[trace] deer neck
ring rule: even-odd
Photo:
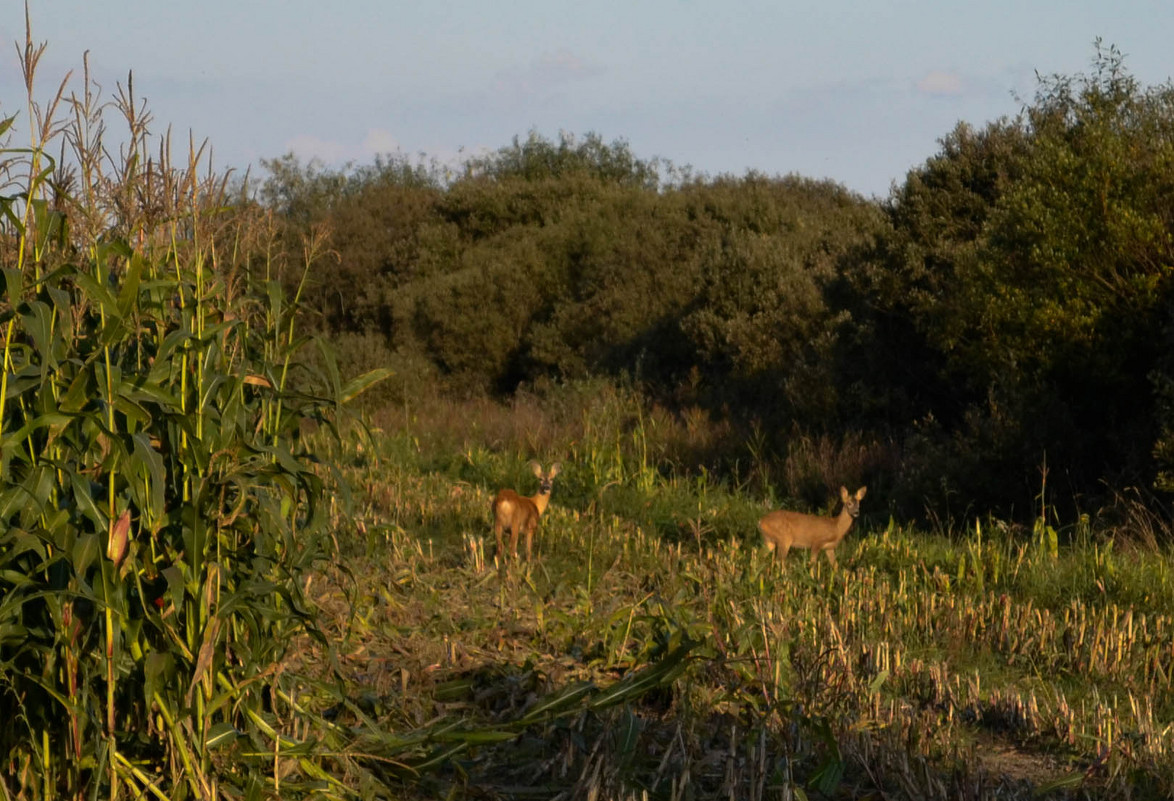
[[[538,494],[530,498],[533,502],[537,510],[539,515],[543,514],[548,504],[550,497],[550,492],[540,492]]]
[[[835,524],[836,540],[837,542],[843,539],[852,527],[855,521],[855,517],[849,512],[849,510],[845,507],[836,519]]]

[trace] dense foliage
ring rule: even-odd
[[[15,116],[0,120],[0,261],[4,291],[0,306],[3,370],[0,388],[0,712],[0,796],[33,799],[120,797],[195,798],[258,796],[268,784],[273,793],[295,798],[324,777],[318,758],[268,780],[257,768],[257,755],[298,745],[272,711],[290,693],[290,681],[273,672],[294,637],[316,635],[300,580],[318,557],[328,510],[321,477],[301,439],[309,421],[330,422],[341,401],[369,378],[343,388],[336,372],[308,373],[292,305],[264,254],[270,216],[249,201],[225,193],[226,179],[203,169],[199,151],[175,165],[166,146],[153,150],[146,115],[128,83],[107,106],[87,80],[83,97],[58,95],[42,106],[35,100],[33,75],[42,50],[29,43],[23,55],[32,145],[15,145]],[[112,108],[128,126],[130,142],[118,160],[108,157],[104,121]]]
[[[1142,89],[1123,70],[1118,53],[1100,51],[1093,76],[1044,78],[1034,102],[1017,120],[994,123],[981,132],[962,125],[943,141],[943,151],[913,173],[887,204],[893,229],[867,280],[889,327],[915,347],[916,383],[934,395],[925,405],[943,442],[943,464],[967,465],[951,489],[984,506],[1027,496],[1032,464],[1052,466],[1069,498],[1093,493],[1102,479],[1114,487],[1154,484],[1170,490],[1165,472],[1170,468],[1169,335],[1174,309],[1174,88]]]
[[[565,136],[553,143],[534,135],[468,165],[460,176],[393,158],[359,170],[333,172],[287,158],[271,162],[266,195],[295,231],[320,223],[333,231],[336,263],[323,263],[308,296],[322,326],[338,340],[350,367],[395,364],[406,385],[507,393],[542,380],[604,375],[633,381],[664,403],[733,421],[744,441],[761,425],[774,452],[784,456],[803,435],[865,445],[870,455],[833,483],[869,480],[907,513],[965,508],[1023,515],[1038,513],[1046,482],[1071,513],[1097,507],[1125,487],[1169,490],[1174,444],[1171,289],[1174,222],[1174,88],[1143,88],[1125,72],[1118,52],[1098,47],[1093,74],[1042,78],[1036,96],[1020,115],[976,129],[962,122],[884,201],[863,199],[832,183],[755,174],[706,178],[632,156],[626,144]],[[743,455],[733,445],[724,464]]]

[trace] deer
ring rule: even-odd
[[[768,547],[774,551],[779,563],[783,563],[790,548],[795,547],[810,549],[810,562],[813,566],[820,552],[825,553],[832,567],[836,568],[835,549],[852,527],[860,512],[860,502],[865,496],[867,489],[864,485],[851,494],[843,485],[839,490],[843,506],[839,516],[825,517],[789,511],[772,511],[760,519],[758,526]]]
[[[511,550],[516,561],[519,535],[525,533],[526,560],[530,562],[532,555],[532,540],[540,518],[549,502],[553,479],[560,473],[561,465],[557,462],[553,463],[549,471],[544,472],[540,463],[532,460],[529,464],[539,481],[539,492],[533,496],[522,496],[511,489],[503,489],[498,492],[493,501],[492,507],[498,556],[504,562],[505,558],[503,532],[509,530]]]

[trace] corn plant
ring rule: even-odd
[[[87,73],[83,95],[65,95],[66,81],[47,104],[36,102],[33,77],[43,48],[26,36],[23,58],[30,144],[13,146],[17,116],[0,121],[0,254],[5,292],[0,306],[3,370],[0,388],[0,716],[9,723],[0,732],[0,796],[32,799],[121,797],[204,798],[266,792],[288,797],[333,786],[276,719],[272,707],[285,691],[277,668],[292,637],[315,633],[297,579],[320,554],[318,533],[325,519],[321,481],[301,443],[301,428],[310,418],[329,423],[340,402],[379,375],[342,387],[327,353],[317,375],[299,367],[307,341],[295,331],[296,300],[284,288],[303,279],[317,251],[310,246],[299,277],[283,282],[282,266],[265,257],[265,214],[241,197],[230,196],[227,178],[204,169],[204,150],[192,144],[185,163],[173,165],[167,137],[152,151],[148,115],[127,81],[110,104],[101,101]],[[127,121],[126,144],[111,154],[104,119],[111,106]]]

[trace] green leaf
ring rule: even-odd
[[[687,641],[671,651],[658,662],[629,674],[594,697],[589,704],[589,708],[598,710],[618,703],[632,701],[653,688],[670,684],[683,672],[686,666],[686,658],[697,642]]]
[[[576,706],[598,689],[594,682],[584,681],[568,686],[539,700],[536,704],[527,710],[525,715],[519,720],[519,725],[528,725],[556,714],[562,711]]]
[[[62,428],[72,421],[72,416],[54,412],[50,412],[38,416],[28,421],[20,428],[14,432],[4,437],[6,447],[19,447],[35,433],[43,428],[54,429]]]
[[[458,741],[446,747],[436,749],[425,758],[412,764],[411,768],[418,772],[423,773],[447,763],[451,758],[466,750],[468,746],[466,742],[462,741]]]
[[[132,425],[129,427],[133,430],[137,428],[146,428],[150,425],[152,418],[150,412],[140,404],[122,392],[123,387],[119,386],[113,404],[115,409],[123,414]]]
[[[321,338],[316,338],[315,341],[318,345],[318,349],[321,355],[322,361],[325,366],[330,389],[335,399],[336,397],[338,403],[342,403],[342,393],[340,381],[340,376],[335,355],[332,348],[327,345]]]
[[[53,208],[48,200],[39,198],[30,200],[28,204],[33,216],[36,233],[36,248],[39,253],[47,249],[51,244],[61,248],[67,241],[68,235],[67,218],[62,212]]]
[[[161,574],[167,582],[168,593],[172,604],[176,609],[182,608],[185,589],[185,584],[183,574],[179,567],[172,565],[161,570]]]
[[[26,552],[34,552],[38,557],[38,561],[44,561],[47,557],[44,543],[41,538],[20,529],[9,529],[0,541],[0,545],[4,545],[4,555],[6,563],[10,563]],[[20,574],[21,578],[13,583],[20,584],[28,582],[28,578]]]
[[[348,381],[341,389],[340,402],[345,404],[378,383],[387,379],[394,375],[394,371],[388,368],[376,368]]]
[[[144,677],[144,697],[148,710],[156,701],[162,705],[163,700],[158,697],[162,688],[174,686],[175,678],[175,661],[171,654],[152,650],[146,654],[143,665]],[[171,709],[171,715],[175,716],[179,709]]]
[[[628,760],[634,756],[642,728],[640,720],[632,711],[630,707],[624,707],[619,727],[619,736],[616,749],[623,759]]]
[[[206,747],[210,750],[214,750],[232,743],[242,734],[231,723],[225,722],[220,722],[210,727],[206,739]]]
[[[16,212],[14,208],[17,198],[0,196],[0,211],[7,220],[13,231],[18,236],[22,236],[26,230],[20,217]]]
[[[275,319],[281,320],[283,313],[283,306],[285,295],[284,289],[280,281],[274,280],[266,282],[266,287],[270,311],[273,313]]]
[[[29,637],[29,631],[25,626],[14,623],[6,623],[0,622],[0,644],[7,645],[19,645],[25,643]]]
[[[162,456],[151,446],[149,434],[140,432],[133,435],[133,453],[139,464],[147,468],[148,482],[148,505],[144,512],[149,511],[152,517],[146,521],[148,528],[154,528],[164,510],[166,483],[165,467]]]
[[[73,564],[73,569],[76,575],[84,577],[89,569],[97,560],[102,552],[102,544],[98,535],[91,533],[83,533],[78,536],[74,543],[71,556]]]
[[[139,253],[133,253],[129,261],[129,265],[123,277],[123,285],[118,297],[117,306],[121,317],[126,317],[129,313],[137,300],[140,281],[145,261]]]
[[[829,797],[834,795],[843,778],[846,766],[845,762],[836,754],[825,759],[816,769],[811,776],[810,781],[811,785],[822,794]]]
[[[147,380],[129,384],[123,384],[118,391],[127,398],[140,405],[147,401],[155,403],[170,411],[179,411],[181,407],[179,398],[154,380]]]
[[[92,387],[92,373],[88,370],[80,370],[72,380],[66,392],[62,397],[60,403],[60,409],[64,412],[70,414],[78,414],[91,399],[93,394]]]
[[[85,293],[89,300],[102,308],[109,315],[113,315],[117,310],[117,301],[110,289],[97,281],[89,272],[79,271],[76,275],[74,280]]]
[[[3,268],[3,274],[5,279],[6,291],[6,296],[10,304],[16,305],[22,300],[24,291],[23,286],[23,272],[13,268]]]
[[[80,473],[71,473],[70,478],[74,499],[82,513],[93,522],[96,530],[104,531],[109,523],[106,515],[97,505],[92,498],[90,478]]]
[[[1033,796],[1037,798],[1041,798],[1049,795],[1058,790],[1074,790],[1079,788],[1084,785],[1088,777],[1086,771],[1080,770],[1065,775],[1052,781],[1046,782],[1036,787],[1033,792]]]
[[[42,301],[36,300],[24,307],[25,311],[21,314],[22,324],[27,332],[31,335],[41,367],[42,377],[47,376],[49,367],[53,360],[52,355],[52,310],[50,306]]]
[[[519,736],[517,731],[512,731],[485,729],[476,729],[472,730],[465,730],[449,731],[430,737],[433,741],[442,742],[457,742],[469,745],[491,744],[513,740]]]
[[[432,692],[434,698],[439,701],[450,702],[458,700],[465,700],[471,698],[475,685],[471,679],[463,678],[446,681],[437,685]]]

